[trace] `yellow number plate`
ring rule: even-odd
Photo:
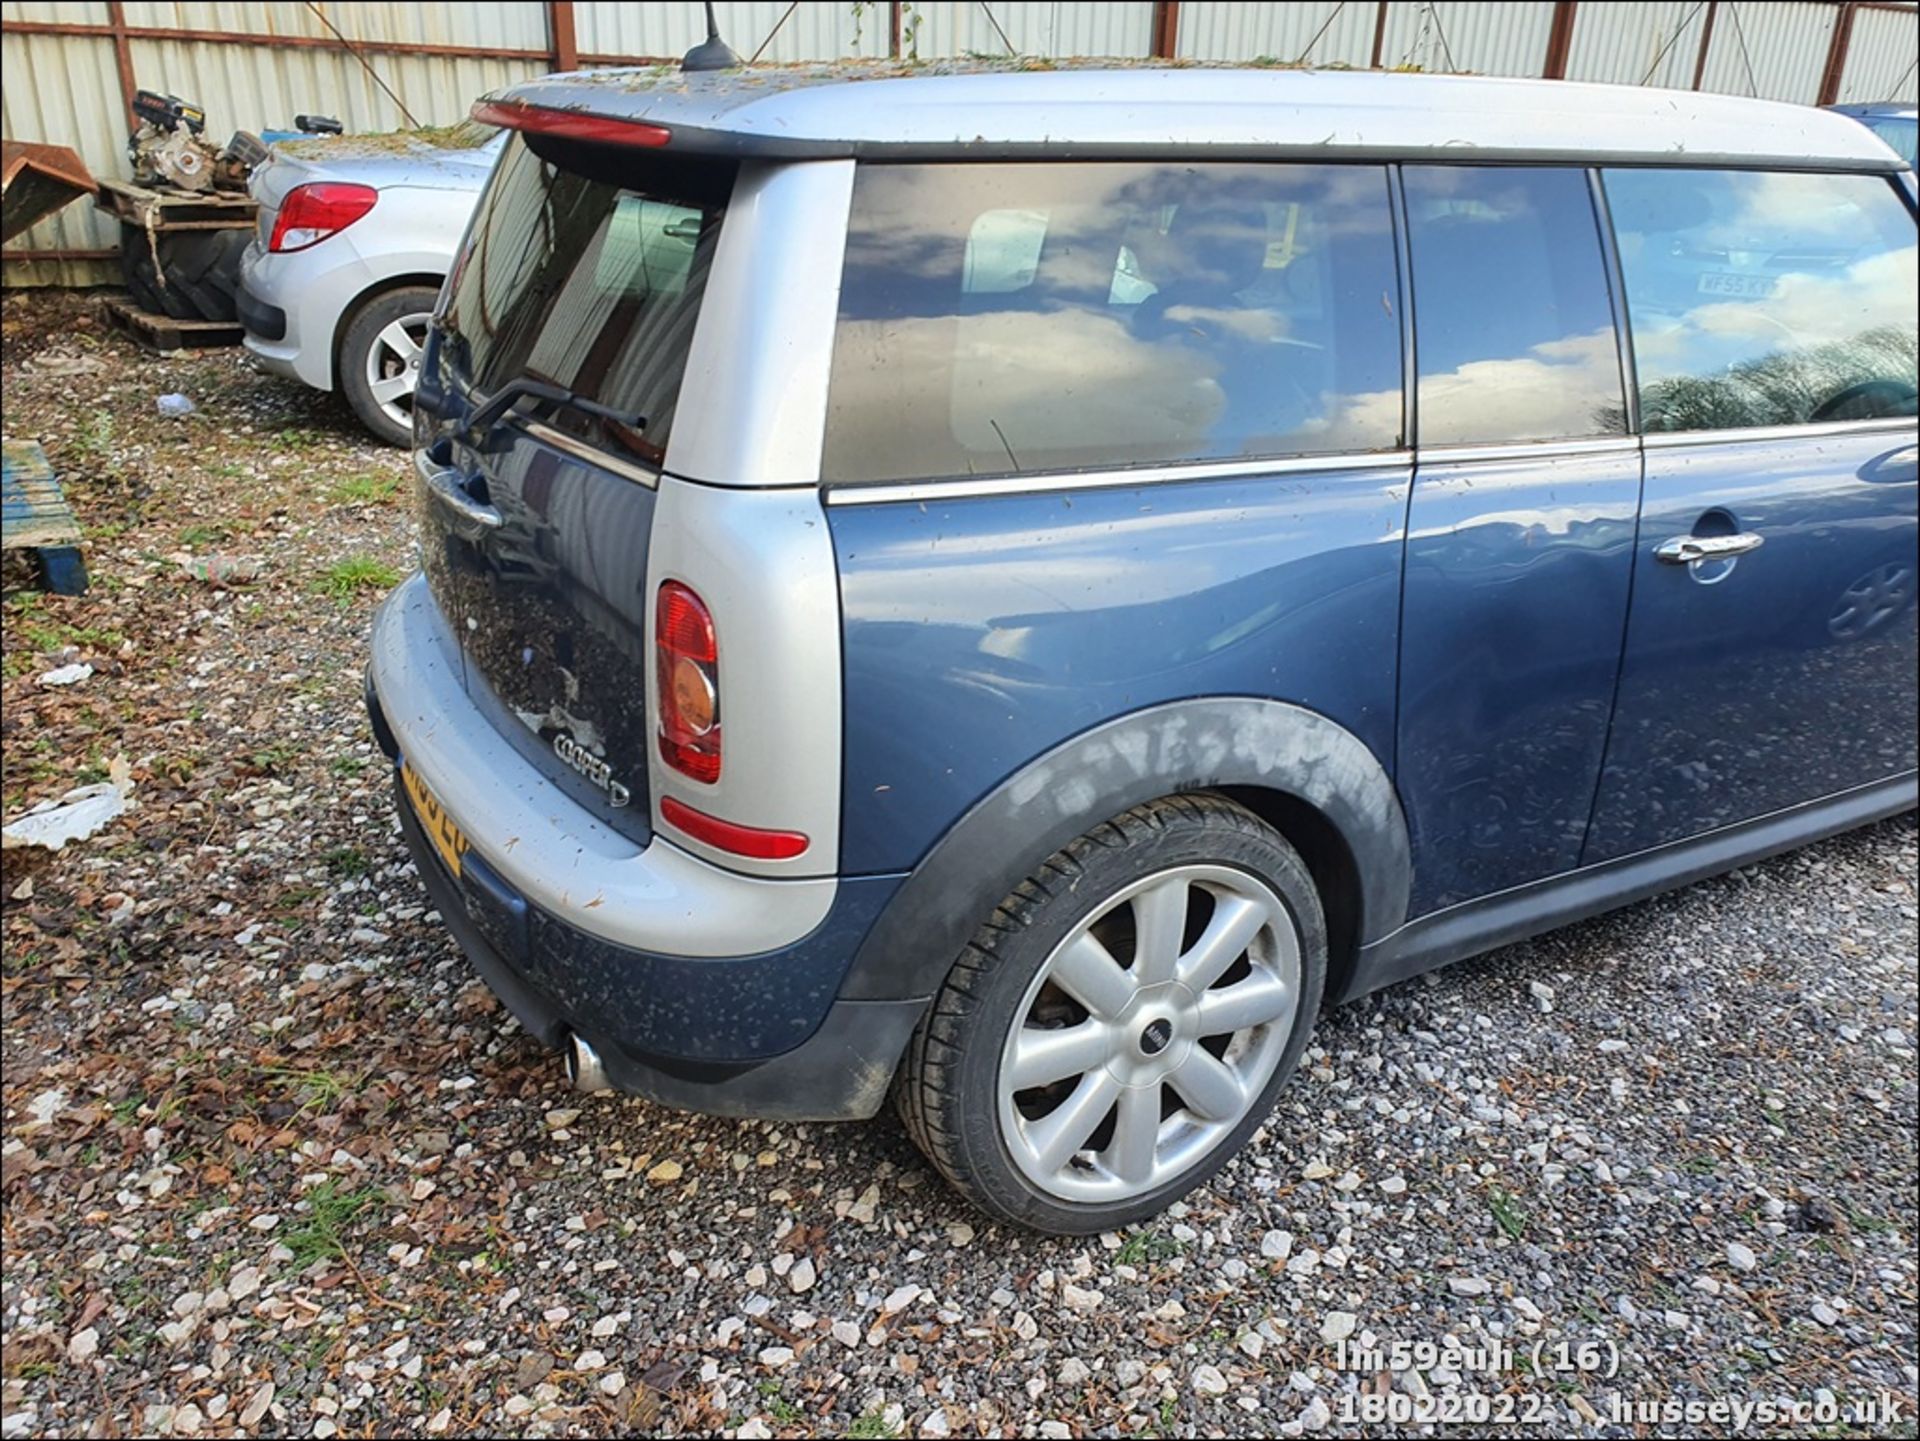
[[[470,847],[467,838],[447,814],[422,780],[403,759],[401,766],[402,780],[412,805],[423,828],[456,878],[461,875],[463,853]]]

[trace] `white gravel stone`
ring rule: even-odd
[[[1282,1230],[1270,1230],[1263,1235],[1260,1244],[1260,1253],[1263,1258],[1285,1261],[1291,1253],[1293,1245],[1293,1238],[1290,1232]]]
[[[1747,1246],[1737,1241],[1732,1241],[1726,1245],[1726,1256],[1728,1261],[1735,1269],[1744,1273],[1753,1272],[1758,1266],[1758,1259],[1755,1253]]]
[[[1488,1294],[1491,1289],[1490,1283],[1484,1279],[1476,1277],[1455,1276],[1450,1278],[1448,1283],[1450,1291],[1456,1296],[1467,1297],[1474,1297]]]
[[[1194,1369],[1191,1378],[1192,1387],[1199,1394],[1210,1396],[1225,1395],[1229,1388],[1228,1382],[1222,1373],[1214,1366],[1203,1364]]]
[[[1322,1339],[1330,1344],[1345,1340],[1351,1337],[1357,1329],[1358,1321],[1355,1313],[1339,1310],[1334,1310],[1327,1313],[1322,1322],[1320,1332]]]

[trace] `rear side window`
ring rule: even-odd
[[[561,406],[544,420],[586,441],[617,446],[657,465],[663,454],[714,249],[730,174],[698,176],[620,149],[513,137],[480,202],[465,250],[454,272],[444,322],[451,362],[482,395],[521,375],[555,383],[634,419],[628,426]]]
[[[1916,414],[1916,221],[1887,179],[1871,176],[1649,169],[1606,171],[1605,182],[1625,280],[1644,429],[1651,432],[1751,427]]]
[[[987,164],[862,166],[856,180],[833,361],[822,477],[831,482],[870,482],[1395,448],[1401,443],[1399,302],[1386,175],[1381,167],[1284,165]]]
[[[1403,171],[1414,285],[1418,433],[1422,445],[1507,443],[1623,434],[1626,426],[1618,344],[1588,179],[1579,169],[1410,166]]]

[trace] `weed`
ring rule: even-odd
[[[345,755],[334,757],[329,763],[329,768],[336,774],[344,776],[358,775],[366,769],[367,763],[363,758],[356,756]]]
[[[253,752],[248,757],[248,763],[254,771],[269,775],[278,774],[287,768],[300,754],[299,748],[291,743],[279,742]]]
[[[339,846],[328,850],[322,858],[329,870],[341,875],[356,876],[363,874],[369,869],[370,863],[364,852],[353,846]]]
[[[883,1413],[871,1410],[850,1423],[847,1434],[851,1438],[867,1438],[871,1441],[885,1441],[898,1435],[896,1427],[888,1421]]]
[[[1170,1237],[1164,1237],[1150,1230],[1140,1230],[1130,1235],[1116,1254],[1117,1262],[1136,1266],[1146,1263],[1155,1263],[1182,1255],[1185,1248],[1182,1243]]]
[[[1524,1234],[1528,1224],[1526,1214],[1516,1205],[1512,1196],[1498,1188],[1491,1188],[1488,1199],[1489,1208],[1497,1223],[1510,1239],[1519,1240]]]
[[[330,491],[330,498],[337,504],[357,505],[384,504],[397,496],[401,486],[400,477],[389,474],[361,473],[338,483]]]
[[[343,1232],[369,1208],[386,1203],[389,1197],[376,1185],[349,1191],[340,1189],[335,1181],[327,1180],[315,1187],[308,1195],[308,1212],[302,1223],[281,1235],[282,1244],[293,1253],[293,1266],[302,1269],[320,1259],[346,1256]]]
[[[226,527],[216,524],[199,524],[185,527],[178,532],[178,539],[181,544],[189,547],[217,543],[225,540],[230,533]]]
[[[335,563],[319,573],[314,586],[317,591],[343,603],[353,598],[358,592],[366,590],[386,591],[399,583],[400,576],[390,567],[372,557],[363,555],[348,557]]]

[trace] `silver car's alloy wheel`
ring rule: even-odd
[[[1911,597],[1914,578],[1911,568],[1898,563],[1888,563],[1875,568],[1849,586],[1833,607],[1828,620],[1828,630],[1836,639],[1851,640],[1867,634],[1904,609]]]
[[[1301,947],[1292,915],[1270,887],[1246,872],[1222,866],[1184,865],[1147,876],[1109,897],[1056,946],[1027,989],[1001,1053],[998,1092],[1001,1135],[1016,1166],[1030,1182],[1054,1197],[1073,1202],[1122,1202],[1164,1186],[1195,1166],[1229,1135],[1261,1096],[1286,1050],[1301,1000]]]
[[[379,332],[368,349],[364,361],[368,389],[380,409],[403,428],[411,425],[411,398],[417,386],[425,339],[431,316],[429,312],[417,312],[398,317]]]

